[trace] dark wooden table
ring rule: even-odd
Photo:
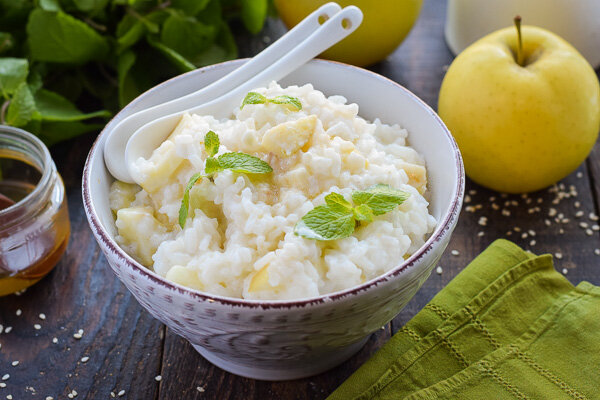
[[[373,335],[361,351],[342,365],[318,376],[294,381],[272,383],[242,378],[223,371],[207,362],[184,340],[176,336],[146,312],[113,274],[93,238],[84,214],[80,191],[82,166],[94,137],[89,136],[52,148],[54,158],[66,183],[72,228],[71,242],[63,259],[51,274],[21,295],[0,298],[0,322],[4,327],[4,333],[0,334],[0,379],[6,374],[10,375],[0,393],[0,399],[54,398],[63,399],[73,397],[95,399],[123,398],[134,399],[322,399],[328,395],[413,316],[473,258],[495,239],[505,237],[534,252],[556,254],[556,268],[575,284],[584,280],[600,285],[600,256],[594,252],[600,247],[599,231],[586,232],[579,223],[596,224],[589,217],[590,212],[599,214],[600,178],[600,144],[596,146],[589,159],[557,187],[527,196],[504,196],[467,182],[467,196],[464,209],[448,249],[441,260],[442,274],[433,274],[414,298],[390,324]],[[439,89],[446,67],[453,59],[443,40],[445,0],[426,0],[418,22],[407,40],[389,59],[371,68],[405,86],[435,108]],[[266,41],[259,37],[241,46],[244,55],[251,55],[265,46]],[[283,30],[277,21],[270,21],[266,29],[273,39]],[[480,224],[480,217],[488,218],[485,226]],[[75,335],[80,329],[84,331],[79,339]]]

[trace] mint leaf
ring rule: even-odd
[[[35,95],[35,103],[42,120],[51,121],[78,121],[98,117],[110,117],[110,112],[105,110],[89,113],[84,113],[77,109],[70,101],[58,94],[44,89],[39,89]]]
[[[284,105],[288,106],[289,109],[293,111],[299,111],[302,109],[302,105],[299,99],[298,98],[286,95],[282,95],[271,99],[268,99],[268,102],[276,104]]]
[[[146,28],[143,22],[131,15],[125,15],[123,19],[118,23],[116,32],[117,40],[117,53],[121,53],[138,42],[143,37],[146,32]]]
[[[182,72],[188,72],[196,69],[196,66],[176,51],[161,42],[152,35],[148,35],[146,39],[149,44],[161,53],[176,67]]]
[[[225,153],[218,157],[218,162],[223,169],[231,169],[233,172],[255,174],[261,174],[268,173],[273,171],[269,164],[257,157],[248,154],[236,152],[232,152],[230,153]]]
[[[219,139],[217,135],[214,131],[210,130],[205,136],[204,141],[205,149],[209,157],[212,157],[217,154],[219,149],[220,143]]]
[[[61,11],[61,8],[58,0],[39,0],[38,4],[40,8],[46,11],[50,11],[54,12]]]
[[[240,108],[242,110],[244,106],[248,104],[264,104],[267,102],[267,98],[261,94],[260,94],[256,92],[248,92],[244,99]]]
[[[21,83],[25,82],[28,74],[28,61],[25,59],[5,57],[7,58],[0,58],[0,94],[6,99],[15,92]]]
[[[374,215],[373,211],[369,206],[365,204],[361,204],[353,209],[355,219],[358,221],[363,221],[372,222],[374,217]]]
[[[205,50],[209,48],[212,43],[214,43],[219,27],[201,22],[195,18],[173,10],[171,14],[164,23],[160,35],[160,41],[166,46],[175,51],[194,64],[198,64],[200,60],[198,56]]]
[[[353,233],[355,226],[354,214],[351,209],[343,210],[338,207],[332,207],[328,205],[320,205],[309,212],[295,225],[294,233],[305,238],[323,241],[328,240],[333,240],[348,237]]]
[[[250,33],[255,34],[260,33],[267,15],[268,5],[268,0],[241,0],[241,9],[240,13],[243,24]]]
[[[208,175],[212,175],[217,172],[221,171],[224,169],[220,164],[218,160],[212,157],[210,157],[206,159],[205,166],[205,174]]]
[[[189,200],[189,193],[192,188],[197,182],[199,180],[203,177],[203,173],[195,173],[190,179],[185,189],[184,194],[179,212],[179,224],[183,230],[188,216]]]
[[[325,201],[328,206],[333,207],[339,207],[342,209],[347,209],[351,211],[352,207],[351,203],[346,200],[341,194],[333,192],[329,194],[325,197]]]
[[[408,192],[401,191],[393,188],[385,184],[377,184],[364,191],[357,191],[353,192],[352,197],[353,202],[357,205],[366,204],[372,209],[374,215],[381,215],[390,211],[406,200],[409,196]]]
[[[108,41],[87,24],[63,12],[49,12],[41,9],[37,9],[31,12],[26,28],[30,52],[32,60],[60,63],[82,64],[92,60],[101,60],[105,58],[109,51]]]
[[[9,104],[6,117],[6,122],[10,125],[17,127],[21,127],[28,123],[33,118],[36,111],[35,101],[28,86],[25,82],[22,82],[16,90]]]

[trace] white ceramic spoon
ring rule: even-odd
[[[174,113],[190,107],[208,102],[229,92],[250,79],[285,55],[292,48],[298,45],[319,28],[321,24],[339,12],[342,8],[336,3],[331,2],[324,5],[312,13],[277,41],[240,67],[220,79],[197,91],[181,97],[138,112],[127,117],[117,124],[109,133],[104,145],[104,158],[108,169],[115,178],[126,182],[133,183],[126,166],[124,152],[128,140],[138,128],[160,117]]]
[[[138,183],[142,180],[135,167],[135,161],[141,158],[148,158],[151,154],[171,133],[185,112],[195,114],[211,115],[218,119],[230,117],[233,109],[239,106],[245,94],[255,88],[267,85],[271,81],[281,79],[353,32],[361,24],[363,15],[359,8],[350,5],[321,25],[318,29],[303,42],[289,51],[288,53],[256,75],[230,92],[216,99],[200,105],[191,100],[187,110],[159,118],[138,129],[130,138],[125,149],[125,161],[129,175],[134,182]]]

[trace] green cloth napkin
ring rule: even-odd
[[[497,240],[474,260],[439,293],[383,347],[332,394],[329,399],[583,399],[600,398],[600,289],[584,281],[575,287],[553,268],[551,255],[536,256],[505,240]]]

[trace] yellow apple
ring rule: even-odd
[[[553,33],[537,27],[525,26],[521,30],[522,46],[519,46],[518,29],[505,28],[482,38],[463,51],[452,63],[443,80],[439,97],[439,114],[456,139],[464,159],[465,169],[470,178],[481,185],[501,192],[518,193],[535,191],[551,185],[571,173],[586,158],[595,142],[600,128],[600,86],[594,70],[575,48]],[[518,64],[519,53],[522,61]]]
[[[423,0],[335,0],[342,6],[355,5],[361,9],[364,15],[363,21],[360,27],[347,38],[323,53],[321,57],[360,66],[364,66],[373,64],[384,59],[393,52],[409,33],[419,14]],[[276,5],[279,15],[288,28],[293,27],[313,11],[331,0],[274,0]]]

